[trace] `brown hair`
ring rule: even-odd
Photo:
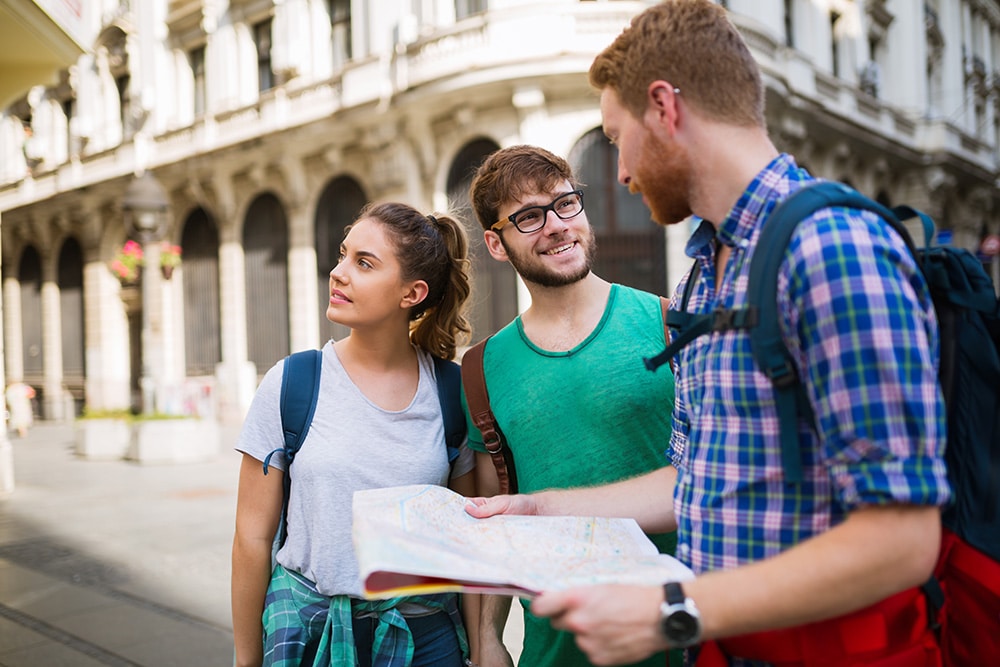
[[[640,118],[647,108],[647,88],[652,81],[663,80],[680,89],[682,99],[710,119],[735,125],[764,127],[764,89],[758,65],[723,7],[708,0],[666,0],[637,15],[615,41],[596,57],[589,71],[590,84],[599,90],[610,88],[616,92],[623,106],[635,117]]]
[[[428,296],[410,310],[410,336],[413,343],[435,356],[445,359],[453,359],[459,342],[466,342],[472,329],[463,311],[471,291],[467,236],[463,226],[449,216],[424,215],[407,205],[393,202],[367,205],[357,219],[368,218],[374,219],[383,225],[396,252],[404,280],[424,280],[428,286]]]
[[[500,206],[529,193],[550,191],[561,181],[568,180],[574,189],[580,186],[566,160],[542,148],[528,145],[517,145],[498,150],[488,156],[476,172],[470,187],[470,197],[475,214],[483,229],[487,230],[498,221]]]

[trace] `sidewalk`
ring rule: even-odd
[[[0,667],[230,667],[232,660],[229,596],[230,556],[240,456],[231,449],[238,431],[225,430],[217,458],[207,463],[145,466],[125,461],[87,461],[75,457],[72,424],[37,423],[25,439],[12,438],[16,491],[0,504]],[[515,603],[506,638],[508,644],[520,648],[520,612]]]
[[[232,660],[229,596],[230,551],[235,510],[239,456],[230,449],[235,433],[227,434],[216,459],[209,463],[148,467],[124,461],[86,461],[73,456],[73,425],[38,423],[25,439],[12,438],[15,467],[15,492],[0,504],[0,667],[52,666],[229,666]]]

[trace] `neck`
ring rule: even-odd
[[[522,315],[522,322],[527,332],[542,332],[549,333],[561,330],[589,333],[603,314],[611,288],[610,283],[590,272],[585,278],[570,285],[554,288],[548,288],[528,283],[528,290],[532,297],[532,304]]]
[[[405,367],[411,365],[416,357],[415,349],[410,342],[408,329],[401,331],[394,328],[391,332],[385,329],[379,330],[353,329],[349,336],[333,344],[341,361],[345,365],[360,367],[374,371]]]
[[[694,190],[691,201],[693,213],[717,225],[725,218],[753,180],[779,153],[763,128],[751,127],[741,127],[706,121],[697,129],[693,144],[699,148],[691,151],[694,174]]]

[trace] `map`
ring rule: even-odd
[[[671,580],[693,579],[693,572],[671,556],[661,555],[632,519],[587,517],[502,515],[478,520],[465,512],[466,499],[444,487],[429,485],[412,485],[354,492],[353,506],[353,541],[366,596],[372,599],[453,591],[494,593],[530,597],[543,591],[606,583],[658,585]]]

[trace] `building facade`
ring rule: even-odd
[[[400,200],[426,211],[451,211],[465,220],[474,244],[473,339],[492,333],[528,305],[511,269],[489,259],[467,203],[472,170],[497,147],[532,142],[569,157],[586,185],[586,206],[598,240],[597,272],[610,279],[665,294],[689,265],[682,251],[689,229],[682,224],[666,230],[653,225],[643,204],[615,182],[617,155],[601,133],[597,97],[586,81],[593,58],[650,0],[102,0],[82,3],[97,39],[55,85],[32,88],[0,116],[0,167],[5,357],[9,376],[38,387],[45,418],[69,418],[82,408],[107,411],[154,399],[157,411],[241,419],[261,375],[284,355],[344,335],[324,319],[328,280],[345,226],[369,200]],[[724,3],[762,64],[767,86],[767,119],[776,143],[819,176],[845,180],[886,204],[905,202],[931,213],[956,245],[977,249],[1000,230],[1000,197],[997,193],[1000,84],[1000,2],[981,0],[732,0]],[[162,187],[168,207],[159,239],[141,238],[125,200],[129,186],[150,173]],[[118,263],[128,240],[140,240],[147,257],[137,287]],[[148,259],[179,246],[182,262],[170,274]],[[984,253],[997,283],[1000,261]],[[141,392],[144,380],[156,385],[150,397]]]

